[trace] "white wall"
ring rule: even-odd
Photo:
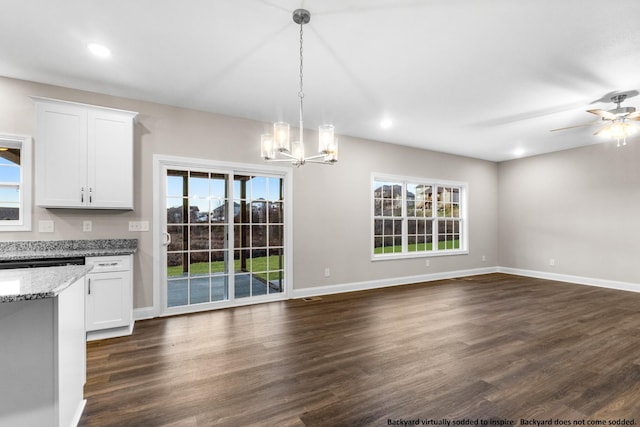
[[[498,167],[499,197],[499,264],[504,267],[640,284],[640,269],[637,264],[640,251],[640,229],[638,217],[640,210],[640,140],[634,138],[628,145],[617,148],[614,143],[600,143],[576,149],[500,163]],[[556,266],[550,266],[550,259],[554,259]]]
[[[294,289],[336,285],[486,267],[497,265],[497,164],[490,162],[341,136],[340,141],[340,162],[335,166],[307,165],[293,172],[293,211]],[[36,231],[39,219],[54,219],[56,233],[20,232],[0,233],[0,240],[33,240],[119,238],[139,238],[139,250],[135,257],[134,308],[151,307],[153,300],[152,265],[152,232],[127,232],[129,220],[153,220],[152,158],[154,154],[172,155],[235,162],[261,164],[259,149],[259,136],[270,124],[162,105],[5,78],[0,78],[0,132],[34,135],[35,108],[28,96],[33,95],[124,109],[139,112],[135,141],[135,211],[46,210],[34,206],[33,219]],[[462,181],[469,183],[469,255],[434,257],[427,268],[423,259],[370,262],[370,179],[373,172]],[[82,232],[82,220],[93,220],[93,233]],[[324,278],[324,267],[331,268],[331,277]],[[38,141],[34,141],[34,150],[38,150]]]

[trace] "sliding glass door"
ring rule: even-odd
[[[163,168],[164,194],[163,248],[164,274],[163,304],[165,313],[194,311],[282,298],[286,296],[286,253],[285,176],[230,170],[172,165]]]

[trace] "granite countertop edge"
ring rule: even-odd
[[[42,241],[18,241],[0,242],[0,261],[11,261],[35,259],[99,256],[128,255],[133,254],[137,252],[137,239],[89,239],[87,240],[64,240]]]
[[[53,298],[57,296],[78,280],[86,275],[93,267],[92,265],[70,265],[66,266],[44,267],[35,269],[31,268],[23,269],[6,270],[0,271],[0,284],[5,280],[20,280],[25,283],[25,289],[21,289],[20,293],[7,295],[0,295],[0,303],[6,303]]]
[[[137,250],[136,248],[120,248],[102,249],[95,248],[91,249],[57,250],[31,251],[24,251],[8,253],[0,253],[0,261],[26,260],[33,259],[56,258],[81,257],[98,256],[111,256],[135,254]]]

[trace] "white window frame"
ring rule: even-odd
[[[463,255],[468,254],[469,241],[468,230],[468,184],[464,182],[420,177],[415,177],[373,173],[370,182],[370,213],[371,217],[370,242],[370,252],[372,261],[396,259],[421,258],[442,256]],[[420,184],[429,185],[434,188],[439,187],[455,187],[460,189],[459,213],[460,229],[460,244],[458,249],[438,249],[438,221],[449,219],[433,216],[433,249],[429,251],[408,251],[408,222],[406,196],[407,184]],[[375,200],[374,196],[375,182],[384,181],[402,184],[403,189],[402,202],[402,214],[397,219],[402,221],[402,252],[375,254]]]
[[[32,155],[32,138],[28,136],[16,135],[0,134],[0,146],[20,149],[20,181],[18,185],[20,190],[19,207],[19,220],[0,220],[0,231],[31,231],[32,227],[31,215],[32,205],[32,164],[33,160]]]

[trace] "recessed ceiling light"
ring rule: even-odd
[[[393,123],[390,119],[386,118],[382,120],[381,120],[380,124],[381,128],[386,129],[390,129],[388,128],[392,127]]]
[[[92,43],[87,46],[90,52],[96,56],[102,58],[110,57],[111,53],[110,49],[103,45],[95,43]]]
[[[513,153],[515,156],[519,157],[525,154],[525,150],[522,148],[518,148],[514,150]]]

